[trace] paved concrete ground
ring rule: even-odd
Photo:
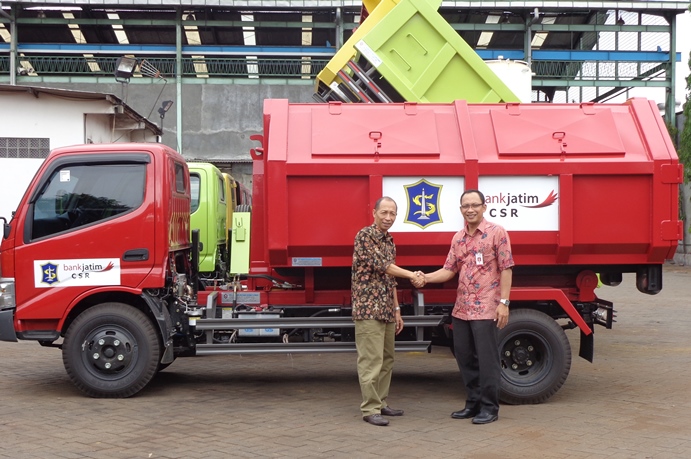
[[[502,406],[498,422],[483,426],[472,425],[469,420],[452,420],[449,413],[463,406],[464,395],[454,360],[446,349],[436,347],[432,354],[398,354],[390,400],[392,407],[406,409],[405,417],[393,418],[390,427],[376,427],[362,422],[358,407],[360,399],[354,355],[239,356],[178,359],[138,396],[121,401],[84,398],[71,384],[62,366],[60,351],[26,343],[0,343],[0,458],[225,458],[236,457],[435,458],[439,457],[480,458],[691,458],[691,310],[689,306],[691,268],[667,266],[662,294],[650,297],[636,292],[633,277],[627,275],[621,287],[600,289],[600,296],[616,302],[619,317],[614,330],[596,329],[595,363],[591,364],[575,356],[569,378],[563,388],[544,405]],[[578,331],[567,332],[577,355]]]

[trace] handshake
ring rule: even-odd
[[[414,272],[412,277],[410,278],[411,282],[415,288],[421,288],[425,286],[427,282],[425,275],[422,271],[417,271],[415,272]]]

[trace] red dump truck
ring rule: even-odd
[[[371,222],[372,204],[384,194],[397,201],[400,215],[391,230],[398,248],[397,264],[410,269],[435,270],[443,264],[453,234],[464,224],[457,203],[464,188],[481,188],[488,199],[487,218],[505,226],[511,235],[515,260],[510,323],[499,333],[502,364],[501,399],[508,403],[544,402],[562,386],[570,370],[571,350],[564,329],[580,329],[580,356],[592,361],[594,325],[613,327],[613,304],[597,296],[597,272],[605,284],[617,285],[625,272],[635,273],[638,291],[653,295],[662,289],[662,264],[673,255],[682,230],[677,210],[682,168],[654,102],[635,98],[623,104],[468,104],[463,101],[441,104],[394,103],[390,104],[291,104],[284,100],[265,101],[263,134],[255,136],[252,212],[234,212],[231,240],[231,281],[205,288],[195,277],[194,242],[189,240],[189,176],[183,157],[161,145],[122,144],[65,148],[53,152],[33,179],[12,221],[5,224],[1,251],[0,341],[31,340],[61,349],[66,370],[77,387],[92,397],[125,397],[135,394],[177,357],[252,353],[350,352],[355,350],[351,315],[350,272],[354,235]],[[455,299],[455,281],[418,290],[402,281],[398,289],[407,327],[397,341],[398,351],[426,351],[448,341],[448,317]]]

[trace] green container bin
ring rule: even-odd
[[[404,100],[409,101],[441,103],[461,99],[476,103],[519,102],[519,99],[447,22],[436,10],[438,3],[427,0],[402,0],[372,27],[355,45],[358,54],[367,59],[386,82],[394,88]]]

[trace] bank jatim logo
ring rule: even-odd
[[[411,185],[404,185],[407,198],[407,212],[404,222],[413,224],[423,229],[431,225],[442,222],[441,215],[439,209],[439,198],[442,187],[441,185],[436,185],[423,179]]]
[[[553,189],[545,199],[536,194],[522,193],[507,193],[501,192],[497,194],[490,194],[486,195],[486,204],[492,204],[498,207],[510,207],[512,206],[528,208],[541,208],[548,207],[555,203],[558,199],[558,195]]]
[[[107,266],[99,271],[96,272],[104,272],[112,270],[114,267],[114,265],[111,261]]]
[[[524,205],[521,207],[532,208],[542,208],[550,206],[556,202],[558,198],[558,194],[553,190],[552,190],[547,197],[541,203],[534,205]]]

